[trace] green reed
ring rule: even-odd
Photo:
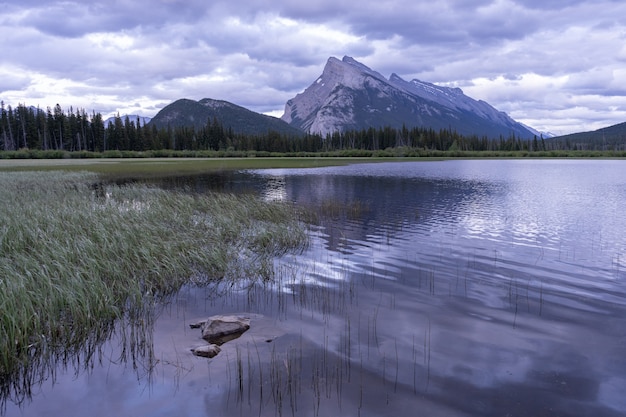
[[[254,197],[217,194],[195,195],[158,189],[144,185],[115,186],[101,183],[97,175],[90,173],[66,173],[56,172],[0,172],[0,342],[0,377],[4,380],[31,361],[33,356],[40,357],[50,351],[69,350],[88,339],[96,327],[106,326],[148,303],[174,292],[187,282],[205,283],[213,280],[257,276],[267,277],[272,274],[272,257],[306,246],[306,233],[293,206],[263,202]]]

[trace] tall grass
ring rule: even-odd
[[[185,283],[268,275],[272,273],[272,257],[306,245],[306,233],[293,207],[284,204],[263,202],[253,197],[218,194],[194,195],[163,190],[143,185],[114,186],[101,184],[95,173],[66,173],[54,172],[0,172],[0,378],[4,382],[23,370],[34,357],[40,358],[54,351],[68,351],[92,337],[95,329],[110,328],[113,322],[163,296],[175,292]]]

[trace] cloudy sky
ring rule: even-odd
[[[106,116],[117,113],[153,116],[161,108],[179,98],[201,99],[206,97],[226,100],[259,112],[281,116],[286,101],[302,91],[320,75],[328,58],[348,55],[388,77],[393,71],[408,80],[415,78],[438,84],[462,88],[467,95],[487,102],[516,119],[539,130],[561,134],[592,130],[626,121],[626,3],[622,0],[399,0],[380,1],[364,0],[249,0],[126,0],[92,1],[0,0],[0,99],[13,106],[20,103],[45,108],[56,104],[98,112]]]

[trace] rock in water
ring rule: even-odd
[[[190,328],[192,329],[201,328],[207,321],[205,318],[204,320],[200,320],[189,324]]]
[[[201,346],[191,349],[192,353],[197,356],[211,358],[215,357],[221,350],[220,347],[214,344],[209,345]]]
[[[212,344],[221,345],[229,341],[239,337],[250,328],[250,319],[247,317],[234,316],[228,315],[211,316],[201,327],[203,339]]]

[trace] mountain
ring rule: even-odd
[[[225,129],[231,128],[233,132],[251,135],[265,134],[269,131],[274,131],[282,134],[294,136],[301,136],[305,133],[297,128],[291,126],[278,118],[273,117],[254,112],[245,108],[226,101],[206,98],[199,101],[187,99],[180,99],[166,106],[155,115],[150,123],[158,128],[188,126],[203,127],[216,118]]]
[[[436,129],[451,128],[461,134],[493,137],[514,135],[523,138],[532,138],[535,133],[485,102],[475,100],[465,95],[461,89],[443,87],[417,80],[406,81],[394,73],[388,79],[346,55],[341,61],[333,57],[329,58],[321,76],[307,88],[286,103],[282,120],[307,132],[325,135],[331,132],[387,126],[399,128],[404,125],[409,128],[418,126]]]
[[[601,149],[608,147],[613,147],[616,145],[623,147],[626,140],[626,122],[625,122],[592,131],[583,132],[559,136],[554,137],[550,140],[559,141],[565,143],[576,144],[581,145],[586,148]]]
[[[124,122],[127,116],[131,122],[136,123],[137,123],[138,118],[141,125],[141,126],[145,126],[147,124],[151,121],[151,118],[146,116],[132,115],[121,115],[120,117],[123,122]],[[115,123],[115,120],[116,116],[115,116],[107,118],[104,122],[104,126],[106,127],[111,123]]]
[[[538,138],[542,137],[543,139],[552,138],[556,136],[556,135],[550,132],[546,131],[539,131],[525,124],[521,123],[519,124],[521,124]]]

